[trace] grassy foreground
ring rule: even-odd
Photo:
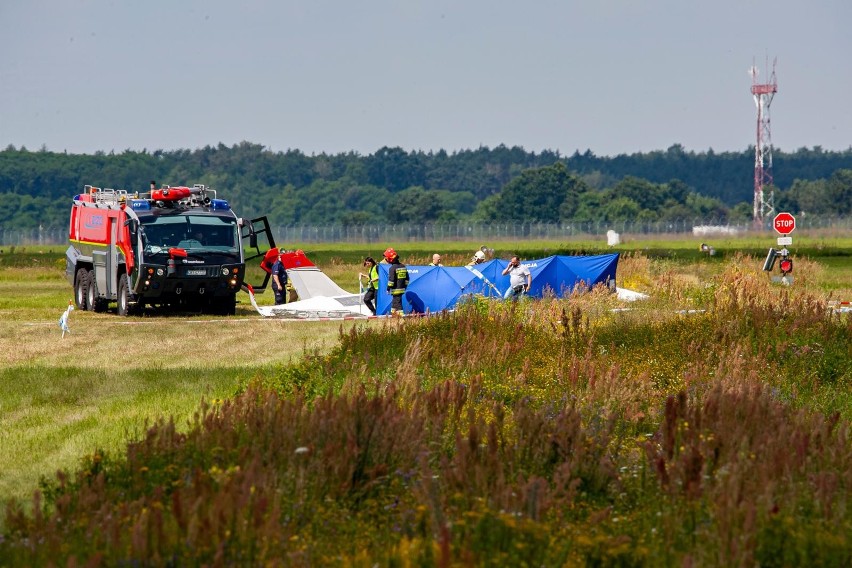
[[[141,342],[126,334],[112,343],[112,354],[139,349],[154,357],[163,334],[205,342],[212,328],[231,328],[209,342],[230,364],[215,364],[195,353],[183,364],[167,351],[161,367],[118,369],[115,355],[63,367],[55,328],[49,347],[24,355],[4,354],[18,373],[2,380],[20,380],[20,413],[49,392],[53,407],[65,392],[69,410],[83,405],[67,392],[89,391],[93,400],[109,399],[106,379],[98,390],[80,376],[107,374],[120,384],[133,383],[136,372],[152,377],[143,390],[162,405],[172,397],[164,378],[173,375],[198,395],[200,377],[222,376],[223,391],[241,390],[236,398],[212,395],[188,426],[164,420],[141,431],[123,453],[82,448],[83,465],[46,483],[30,514],[14,503],[7,510],[0,554],[10,565],[76,562],[107,565],[143,561],[155,564],[409,565],[413,564],[570,565],[848,565],[852,557],[852,518],[845,492],[852,482],[852,450],[849,443],[852,322],[825,309],[829,297],[848,299],[850,262],[841,256],[832,270],[821,259],[797,261],[797,285],[790,288],[773,287],[756,268],[763,259],[729,253],[713,259],[650,258],[632,253],[619,264],[619,285],[652,293],[652,300],[629,308],[600,292],[565,299],[513,304],[477,302],[449,316],[347,328],[337,341],[337,325],[327,331],[338,343],[303,344],[309,356],[292,361],[259,348],[245,356],[227,346],[243,328],[159,317]],[[112,340],[127,328],[108,315],[79,314]],[[19,312],[47,310],[19,299],[10,319],[19,326],[28,321]],[[357,265],[342,260],[331,264],[341,279],[357,271]],[[52,381],[38,382],[35,361],[54,376]],[[36,329],[25,343],[43,342],[46,328]],[[282,346],[281,322],[269,341]],[[102,333],[91,333],[77,347],[89,345]]]
[[[70,317],[71,334],[62,339],[58,319],[73,294],[62,276],[62,260],[57,252],[5,254],[8,266],[0,270],[0,400],[0,499],[31,497],[41,476],[53,477],[57,470],[76,468],[81,458],[97,450],[115,452],[159,417],[171,417],[184,429],[203,400],[212,401],[230,396],[243,384],[257,375],[266,375],[307,351],[330,348],[337,341],[340,325],[334,322],[299,323],[263,320],[251,308],[244,295],[235,318],[202,317],[190,315],[119,319],[117,315],[73,311]]]

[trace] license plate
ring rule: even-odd
[[[206,274],[206,270],[204,269],[187,269],[186,271],[186,275],[189,276],[205,276]]]

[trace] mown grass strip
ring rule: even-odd
[[[141,434],[146,423],[152,423],[156,418],[173,416],[178,424],[184,425],[198,409],[203,399],[212,400],[230,396],[246,377],[246,370],[224,367],[213,372],[188,369],[137,369],[126,371],[107,371],[75,367],[60,368],[30,366],[0,369],[0,384],[4,385],[0,399],[0,455],[4,456],[0,470],[0,495],[19,498],[27,496],[41,476],[52,476],[57,469],[74,469],[82,457],[98,450],[116,452],[130,439]],[[249,372],[264,372],[259,367]]]

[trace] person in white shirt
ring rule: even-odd
[[[507,267],[502,271],[502,275],[510,275],[510,286],[504,294],[504,299],[514,298],[528,291],[531,285],[531,274],[527,266],[521,264],[518,256],[513,256],[510,261]]]

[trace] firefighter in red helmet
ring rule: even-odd
[[[399,261],[399,256],[393,248],[388,248],[383,255],[386,261],[391,265],[388,272],[387,292],[391,295],[391,315],[398,316],[404,314],[402,299],[409,282],[407,267]]]

